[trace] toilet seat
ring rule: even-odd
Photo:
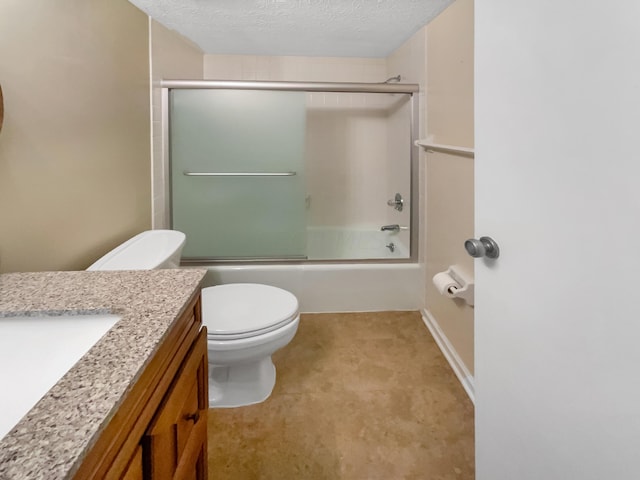
[[[231,340],[258,336],[280,328],[296,320],[299,316],[297,299],[294,295],[280,288],[259,284],[229,284],[203,288],[202,293],[202,312],[203,322],[208,331],[207,339],[216,340]]]

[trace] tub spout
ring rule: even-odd
[[[381,227],[381,231],[389,231],[398,232],[401,230],[408,230],[408,227],[401,226],[397,224],[392,224],[390,225],[385,225]]]
[[[400,230],[400,226],[398,224],[395,224],[391,225],[385,225],[381,227],[381,231],[398,231]]]

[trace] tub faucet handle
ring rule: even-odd
[[[403,207],[404,201],[400,193],[396,193],[394,199],[391,199],[387,201],[387,205],[390,206],[394,207],[397,211],[401,212],[403,211]]]

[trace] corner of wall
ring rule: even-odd
[[[204,54],[198,46],[184,37],[150,18],[149,22],[150,48],[149,60],[150,64],[151,102],[152,188],[152,203],[153,207],[152,224],[154,229],[169,227],[169,216],[167,200],[167,195],[169,183],[168,172],[168,159],[165,159],[162,93],[161,83],[162,79],[202,79],[204,70]]]
[[[452,364],[465,386],[474,370],[474,309],[465,304],[440,295],[430,279],[437,273],[445,270],[451,265],[462,265],[468,271],[473,272],[473,260],[465,253],[463,242],[474,234],[474,168],[473,159],[445,153],[425,153],[424,158],[426,181],[426,233],[424,246],[426,253],[426,311],[435,332],[443,338],[443,351]],[[456,0],[426,27],[426,115],[429,127],[426,136],[439,143],[473,147],[474,136],[473,73],[474,32],[473,0]]]

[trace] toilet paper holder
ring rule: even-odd
[[[464,300],[469,306],[474,306],[474,282],[471,276],[468,272],[458,265],[452,265],[444,272],[440,272],[433,277],[433,281],[439,292],[444,295],[450,298],[459,298]]]

